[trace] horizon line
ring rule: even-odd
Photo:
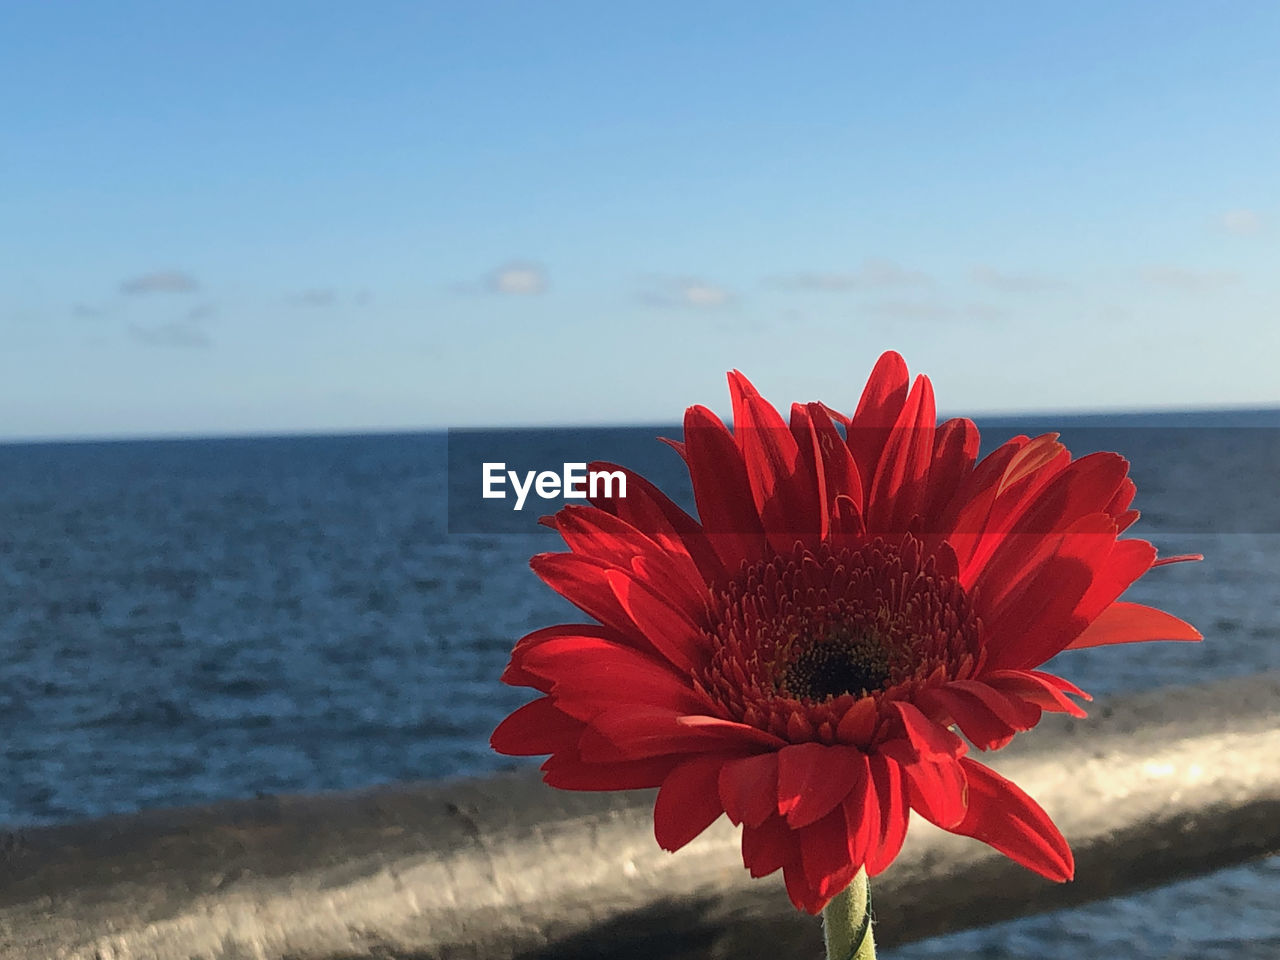
[[[446,426],[366,426],[347,428],[259,428],[218,430],[209,432],[175,431],[0,435],[0,446],[118,443],[373,437],[411,435],[444,434],[450,431],[616,429],[681,428],[680,422],[636,421],[588,421],[567,423],[515,422],[504,424],[473,424]],[[938,422],[960,416],[973,420],[1025,420],[1055,417],[1072,419],[1166,415],[1216,415],[1280,413],[1279,405],[1210,405],[1183,407],[1168,405],[1139,408],[1113,407],[1065,409],[1057,408],[983,411],[961,414],[938,413]],[[724,421],[732,427],[732,419]]]

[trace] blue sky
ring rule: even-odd
[[[803,3],[199,3],[0,3],[0,438],[420,428],[513,423],[673,422],[694,401],[727,411],[724,371],[741,367],[775,403],[814,399],[851,408],[877,354],[892,346],[933,379],[947,413],[1280,404],[1280,63],[1280,6],[1273,3]]]

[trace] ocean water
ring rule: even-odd
[[[481,533],[480,481],[449,473],[447,437],[434,434],[0,445],[0,824],[9,828],[266,793],[306,792],[493,771],[517,764],[487,749],[489,731],[528,696],[496,682],[514,640],[531,629],[578,616],[528,571],[527,558],[560,542],[534,522],[547,506],[533,503],[496,532]],[[1071,653],[1061,670],[1097,696],[1280,668],[1280,505],[1273,494],[1280,471],[1280,410],[1218,417],[1177,414],[1057,420],[1074,452],[1117,448],[1131,459],[1144,517],[1131,533],[1153,539],[1164,553],[1203,552],[1206,562],[1157,568],[1127,598],[1160,606],[1201,626],[1206,643],[1150,645]],[[1141,895],[895,950],[892,957],[1219,957],[1234,960],[1280,954],[1280,920],[1271,905],[1280,890],[1280,868],[1272,860]],[[679,435],[678,427],[495,434],[502,458],[531,468],[569,460],[613,459],[634,466],[680,500],[689,497],[681,461],[654,437]],[[1056,427],[1048,422],[983,423],[984,440]]]

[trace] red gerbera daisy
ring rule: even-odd
[[[1133,581],[1161,562],[1150,542],[1117,538],[1137,517],[1125,459],[1108,452],[1073,459],[1055,435],[1013,438],[977,463],[978,431],[966,418],[936,424],[932,386],[922,375],[910,386],[903,358],[888,352],[878,361],[852,419],[816,403],[793,406],[788,424],[737,371],[730,375],[734,431],[703,406],[686,411],[684,443],[673,443],[688,465],[700,522],[642,478],[627,471],[627,496],[565,508],[546,521],[560,532],[571,551],[533,557],[535,573],[595,621],[540,629],[518,641],[503,680],[544,694],[506,718],[491,737],[494,749],[512,755],[551,754],[542,768],[550,785],[579,791],[660,787],[654,811],[656,839],[668,851],[682,847],[724,813],[741,826],[743,861],[754,877],[781,870],[796,907],[816,914],[864,868],[874,876],[895,859],[913,811],[953,833],[974,837],[1048,878],[1067,881],[1075,869],[1069,846],[1040,806],[1015,785],[968,756],[966,741],[981,750],[997,748],[1036,724],[1045,710],[1084,715],[1070,696],[1088,697],[1068,681],[1035,669],[1063,649],[1132,641],[1200,639],[1194,627],[1157,609],[1116,600]]]

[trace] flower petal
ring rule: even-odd
[[[906,531],[912,519],[924,511],[927,491],[925,485],[933,454],[936,414],[932,385],[926,376],[919,375],[885,444],[871,484],[867,500],[866,519],[868,527],[873,533],[898,533]]]
[[[606,497],[602,495],[592,499],[594,505],[611,513],[653,539],[662,549],[682,549],[696,564],[705,582],[712,582],[724,574],[723,565],[706,537],[701,525],[650,482],[633,471],[609,462],[595,461],[588,464],[589,471],[623,472],[627,480],[627,497]]]
[[[968,750],[963,741],[948,729],[929,719],[915,706],[901,701],[891,703],[902,719],[907,738],[886,741],[878,745],[878,753],[899,764],[905,777],[910,805],[933,823],[946,828],[958,822],[965,813],[965,787],[963,771],[957,760]]]
[[[1058,471],[1051,471],[1046,477],[1046,471],[1055,464],[1065,466],[1065,462],[1069,462],[1069,456],[1063,461],[1063,454],[1067,452],[1065,446],[1059,442],[1059,433],[1048,433],[1036,437],[1028,442],[1008,464],[1001,476],[997,491],[1000,496],[1029,478],[1039,474],[1041,485]]]
[[[752,384],[737,370],[729,375],[734,420],[734,438],[740,447],[754,501],[770,546],[779,553],[788,553],[797,539],[815,545],[819,535],[820,521],[815,478],[805,471],[795,439],[778,411],[761,397]]]
[[[1116,520],[1118,531],[1122,532],[1139,518],[1139,511],[1128,509],[1136,494],[1136,485],[1130,477],[1125,478],[1111,501],[1103,510]]]
[[[605,577],[621,607],[651,645],[676,668],[687,673],[692,671],[705,660],[710,652],[704,647],[702,633],[686,613],[670,605],[643,582],[619,570],[606,571]]]
[[[947,758],[937,762],[923,761],[901,765],[907,784],[907,793],[911,806],[932,823],[945,829],[953,829],[965,816],[967,800],[966,780],[963,765],[964,759]]]
[[[972,561],[983,541],[1002,476],[1008,465],[1029,440],[1024,436],[1018,436],[1006,442],[982,459],[955,492],[950,502],[941,512],[942,516],[950,518],[930,541],[945,539],[955,552],[962,573],[970,570]],[[972,582],[972,576],[967,576],[962,580],[967,588]],[[981,567],[972,567],[976,572]]]
[[[1156,558],[1156,551],[1153,545],[1144,540],[1131,539],[1116,542],[1102,567],[1097,573],[1092,584],[1075,611],[1076,615],[1086,623],[1091,623],[1135,581],[1150,569]],[[1062,640],[1063,647],[1081,631],[1077,630],[1070,636]]]
[[[893,351],[886,351],[878,360],[868,380],[855,412],[847,427],[847,443],[864,484],[869,489],[884,447],[906,401],[909,383],[907,366],[901,355]]]
[[[875,795],[879,804],[879,838],[869,849],[866,865],[869,876],[875,876],[882,872],[896,857],[905,838],[909,823],[910,809],[906,794],[905,778],[899,765],[888,757],[873,753],[869,758],[869,768],[873,780]]]
[[[878,725],[879,717],[875,698],[865,697],[857,700],[849,707],[841,718],[836,729],[836,738],[843,743],[863,747],[870,745]]]
[[[869,757],[860,751],[856,751],[856,763],[852,778],[852,786],[842,803],[846,824],[850,861],[856,866],[866,863],[873,849],[880,842],[881,830],[880,817],[881,809],[875,783],[871,774]]]
[[[548,758],[541,766],[544,782],[557,789],[580,791],[603,791],[645,789],[659,786],[680,758],[665,756],[629,761],[598,763],[583,761],[573,750],[563,750]]]
[[[559,710],[585,721],[619,703],[648,705],[694,715],[706,713],[714,708],[712,703],[667,665],[629,647],[605,639],[577,637],[551,638],[531,650],[523,658],[524,669],[534,677],[548,681]]]
[[[744,825],[742,833],[742,853],[744,865],[754,878],[760,878],[784,867],[789,863],[799,863],[799,845],[795,832],[788,828],[780,816],[772,816],[760,823]]]
[[[608,563],[569,553],[542,553],[531,558],[530,565],[536,574],[550,587],[589,616],[609,627],[642,649],[652,649],[651,644],[623,609],[607,579]]]
[[[813,478],[815,483],[818,525],[816,531],[817,541],[825,541],[829,538],[831,518],[831,511],[829,507],[828,479],[823,458],[809,410],[806,406],[793,403],[790,420],[790,428],[797,447],[800,468],[804,474]]]
[[[1034,671],[1012,670],[985,672],[982,677],[983,682],[1011,697],[1016,697],[1034,704],[1044,710],[1067,713],[1080,718],[1087,716],[1086,712],[1066,696],[1060,687],[1046,680],[1049,675]]]
[[[826,478],[826,505],[829,510],[837,497],[847,496],[860,506],[864,500],[863,482],[852,454],[831,419],[829,410],[820,403],[811,403],[806,405],[816,444],[816,450]]]
[[[545,693],[549,693],[551,688],[550,681],[525,671],[522,665],[524,657],[533,649],[549,640],[565,637],[576,637],[602,639],[617,639],[618,634],[600,624],[562,624],[536,630],[520,639],[513,649],[509,663],[500,678],[505,683],[512,686],[534,687]]]
[[[1199,641],[1203,639],[1202,634],[1190,624],[1158,609],[1131,602],[1114,602],[1097,617],[1083,632],[1067,645],[1067,649],[1074,649],[1120,643],[1154,641]]]
[[[717,782],[726,758],[717,755],[697,757],[686,761],[673,769],[663,781],[655,802],[654,815],[655,836],[661,848],[670,851],[678,850],[708,828],[724,812],[718,798]]]
[[[947,533],[960,504],[953,504],[954,494],[973,471],[980,445],[979,431],[973,421],[963,418],[955,418],[946,421],[937,428],[934,437],[934,447],[928,480],[930,492],[923,509],[923,534],[928,538]]]
[[[840,495],[835,500],[830,528],[831,544],[832,549],[855,549],[863,544],[866,538],[864,522],[859,507],[851,497]]]
[[[786,817],[788,825],[794,829],[807,826],[823,818],[839,805],[857,784],[865,765],[861,752],[852,747],[830,746],[811,742],[786,746],[778,753],[778,812]]]
[[[777,812],[778,752],[769,752],[727,761],[719,773],[717,792],[723,807],[732,822],[752,828],[760,827]]]
[[[952,832],[981,840],[1000,852],[1049,879],[1061,882],[1071,879],[1074,873],[1074,860],[1069,846],[1043,809],[1021,789],[985,766],[966,758],[961,760],[969,788],[968,810],[962,822],[951,828]]]
[[[808,880],[801,860],[797,858],[783,866],[784,882],[789,899],[797,909],[816,915],[821,912],[824,903]]]
[[[700,572],[681,544],[675,546],[670,542],[663,547],[623,520],[599,508],[570,504],[553,516],[555,527],[573,552],[629,572],[642,565],[647,579],[658,587],[664,595],[685,611],[701,611],[705,586]]]
[[[586,725],[556,708],[551,697],[544,696],[522,706],[503,720],[491,735],[490,745],[496,752],[511,756],[533,756],[552,753],[574,747]]]
[[[732,436],[717,417],[703,406],[693,406],[687,410],[684,423],[685,451],[696,504],[704,531],[729,575],[736,574],[743,562],[753,562],[764,557],[766,545],[761,520],[755,506],[752,490],[740,449]]]
[[[974,587],[983,604],[983,616],[988,629],[988,669],[1025,669],[1045,662],[1057,653],[1087,625],[1088,619],[1077,609],[1096,584],[1097,571],[1103,569],[1114,547],[1114,521],[1101,512],[1083,518],[1054,540],[1048,549],[1040,551],[1042,559],[1019,578],[1015,586],[1002,596],[998,607],[987,606],[985,598],[986,586]]]
[[[1041,718],[1041,710],[1034,703],[1012,698],[982,682],[958,679],[928,693],[929,702],[937,704],[952,717],[970,742],[982,750],[995,749],[1006,744],[1016,732],[1031,729]]]
[[[802,864],[808,889],[803,908],[812,913],[820,912],[822,906],[849,885],[857,869],[849,856],[846,819],[842,809],[837,808],[817,822],[799,831]]]
[[[722,752],[729,750],[749,751],[753,749],[781,747],[783,742],[767,732],[743,724],[708,716],[689,716],[673,710],[645,705],[614,705],[593,718],[581,737],[579,749],[583,758],[590,762],[609,762],[638,759],[668,754]]]
[[[1066,529],[1082,517],[1095,513],[1103,513],[1119,492],[1127,476],[1128,461],[1114,453],[1101,452],[1087,455],[1068,463],[1034,494],[1028,493],[1019,498],[1011,498],[1009,530],[1014,533],[1047,534]],[[1062,450],[1055,459],[1060,460],[1066,451]]]
[[[963,755],[967,750],[962,740],[945,727],[929,719],[913,704],[903,701],[893,701],[888,705],[896,711],[901,720],[910,748],[908,760],[936,761],[953,759]]]

